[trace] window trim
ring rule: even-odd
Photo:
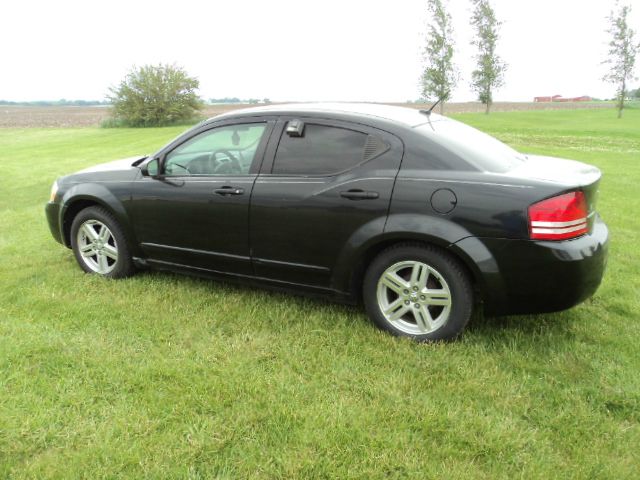
[[[166,147],[159,155],[160,165],[159,171],[162,178],[196,179],[209,178],[240,177],[248,177],[259,173],[264,160],[266,150],[277,121],[272,117],[239,117],[206,124],[199,128],[193,131],[192,135],[180,137]],[[165,171],[166,160],[168,155],[181,146],[198,136],[214,129],[236,125],[248,125],[250,124],[265,124],[265,129],[259,143],[248,173],[234,174],[201,174],[167,175]]]
[[[367,125],[345,121],[319,117],[300,116],[288,115],[280,117],[271,134],[272,139],[265,153],[265,159],[260,170],[260,176],[275,178],[329,178],[339,176],[357,168],[392,150],[392,143],[385,138],[389,133]],[[379,135],[387,146],[388,148],[376,155],[361,161],[343,170],[337,172],[326,174],[291,174],[273,173],[274,166],[278,148],[283,137],[286,133],[286,125],[289,121],[296,119],[302,120],[305,124],[318,125],[344,129],[349,130],[366,135]]]

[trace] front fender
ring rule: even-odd
[[[124,203],[130,200],[131,194],[131,183],[125,182],[128,186],[124,189],[122,183],[118,184],[121,191],[117,192],[113,192],[107,185],[100,183],[80,183],[72,185],[63,195],[60,202],[59,217],[59,223],[65,244],[69,246],[70,240],[64,235],[65,227],[65,222],[71,221],[67,217],[68,213],[74,210],[74,206],[79,202],[88,202],[100,205],[114,215],[115,218],[123,230],[134,252],[137,252],[135,233],[131,227],[129,220],[129,216]]]

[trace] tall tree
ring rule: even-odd
[[[451,93],[457,83],[458,75],[452,60],[454,51],[453,32],[450,15],[447,11],[442,0],[428,0],[427,8],[431,18],[427,31],[427,41],[424,52],[425,69],[421,77],[422,97],[434,96],[440,100],[440,113],[444,113],[444,104],[451,97]]]
[[[476,68],[472,73],[472,88],[477,94],[479,100],[486,106],[485,113],[488,114],[493,100],[493,91],[504,84],[504,73],[506,69],[506,65],[496,53],[496,48],[498,40],[498,31],[501,24],[496,18],[495,13],[488,0],[472,0],[474,8],[472,13],[471,24],[474,28],[476,35],[471,44],[479,49],[476,55]]]
[[[608,18],[610,25],[607,31],[611,36],[609,44],[608,57],[602,62],[609,65],[609,71],[603,78],[603,80],[615,84],[617,88],[616,96],[617,98],[618,118],[621,118],[624,107],[624,103],[627,93],[627,81],[634,80],[633,72],[635,64],[636,55],[640,48],[640,44],[635,44],[635,31],[628,24],[628,16],[632,8],[627,5],[622,5],[617,12],[612,11]]]

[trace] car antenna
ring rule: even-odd
[[[419,112],[428,116],[430,116],[435,107],[441,102],[442,98],[441,96],[435,103],[433,103],[429,109],[420,109]]]
[[[435,130],[431,122],[431,118],[430,117],[433,110],[441,101],[443,97],[439,97],[437,101],[428,109],[423,109],[419,110],[419,113],[425,114],[427,117],[428,122],[431,129],[435,131]]]

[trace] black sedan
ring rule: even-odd
[[[426,111],[370,104],[294,104],[247,109],[217,116],[194,127],[152,155],[115,161],[57,179],[45,210],[53,238],[70,248],[84,271],[112,278],[128,277],[139,268],[153,268],[237,280],[323,295],[351,303],[362,300],[369,315],[378,326],[394,334],[429,341],[455,338],[463,330],[475,306],[481,306],[489,315],[549,312],[570,308],[592,295],[600,283],[607,259],[608,229],[594,209],[601,172],[592,166],[569,160],[521,154],[495,139],[461,123]]]

